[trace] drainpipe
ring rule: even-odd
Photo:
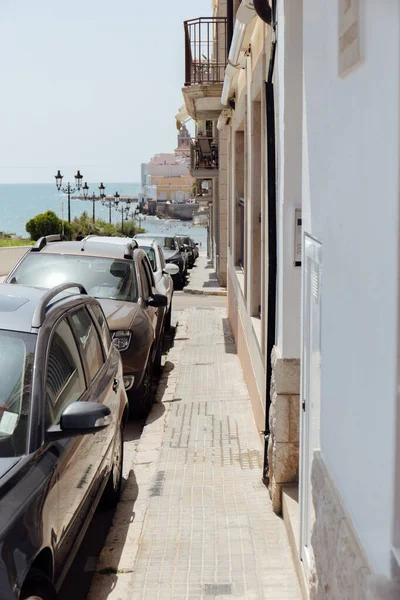
[[[228,52],[229,52],[233,35],[234,19],[234,4],[235,0],[228,0],[227,7],[227,46]]]
[[[225,74],[221,98],[221,104],[227,107],[232,84],[233,78],[240,66],[239,57],[245,34],[247,26],[253,19],[256,15],[253,3],[253,0],[242,0],[237,12],[228,58]]]
[[[272,21],[272,10],[268,0],[253,0],[255,10],[258,16],[265,22],[270,25]]]
[[[268,481],[269,464],[268,459],[268,446],[270,434],[270,426],[269,421],[271,401],[270,392],[272,373],[271,354],[275,344],[276,332],[276,314],[277,264],[277,220],[276,197],[276,142],[273,76],[276,51],[276,0],[272,0],[271,24],[272,28],[272,38],[267,81],[265,85],[266,93],[267,128],[267,152],[268,162],[267,166],[268,176],[268,304],[267,327],[266,369],[266,412],[264,438],[265,442],[264,450],[263,481]]]

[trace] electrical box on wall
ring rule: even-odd
[[[301,266],[302,244],[302,222],[301,209],[296,207],[295,212],[294,235],[294,266]]]

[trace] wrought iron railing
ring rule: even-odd
[[[227,61],[227,18],[211,17],[209,18],[201,18],[189,20],[184,22],[185,37],[185,86],[189,86],[197,84],[203,84],[222,83],[224,79],[224,73]]]
[[[208,170],[218,169],[218,146],[216,141],[213,137],[199,136],[191,140],[191,165],[190,163],[191,170],[202,169],[210,169]]]

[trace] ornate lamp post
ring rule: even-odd
[[[103,201],[105,197],[105,187],[102,182],[99,187],[100,194],[97,197],[94,193],[89,197],[92,201],[92,217],[93,225],[95,222],[95,204],[96,200],[100,200]],[[87,182],[85,182],[85,183],[82,189],[83,189],[83,194],[85,199],[88,199],[89,185],[88,187]]]
[[[59,169],[55,176],[57,189],[68,196],[68,222],[71,223],[70,200],[71,194],[75,193],[75,192],[80,190],[82,186],[82,181],[83,177],[80,173],[80,170],[77,170],[75,177],[75,187],[71,186],[69,181],[66,187],[62,187],[63,176]]]
[[[134,216],[137,217],[138,217],[139,225],[140,229],[141,227],[142,221],[142,217],[141,212],[139,208],[139,206],[137,206],[136,210],[135,208]]]
[[[112,222],[112,214],[111,210],[114,204],[114,203],[113,199],[105,200],[105,194],[101,204],[109,209],[109,224],[113,223]],[[117,193],[119,199],[119,195],[116,191],[116,195]]]

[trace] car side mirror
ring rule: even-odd
[[[171,263],[167,263],[163,271],[165,274],[174,275],[178,274],[179,273],[179,269],[178,265]]]
[[[161,294],[153,294],[149,299],[147,303],[149,307],[150,306],[156,308],[166,307],[168,303],[167,297],[165,295]]]
[[[54,425],[47,430],[46,436],[47,440],[51,441],[88,434],[94,433],[103,429],[112,422],[110,409],[105,405],[94,402],[86,402],[76,401],[66,407],[61,416],[59,425]]]

